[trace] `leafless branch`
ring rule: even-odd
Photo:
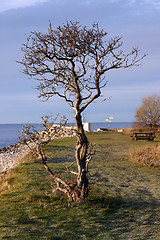
[[[99,25],[94,23],[89,30],[86,26],[82,27],[78,22],[67,21],[66,23],[56,28],[52,27],[51,23],[49,24],[48,33],[43,33],[34,31],[30,34],[22,48],[23,56],[20,62],[24,68],[22,72],[39,81],[38,89],[40,93],[38,97],[47,100],[55,95],[57,95],[66,101],[74,110],[75,115],[76,135],[77,141],[75,150],[75,154],[77,166],[77,174],[76,184],[66,192],[72,195],[71,198],[76,200],[85,199],[88,193],[88,180],[87,178],[88,166],[92,158],[91,151],[89,155],[89,143],[83,127],[81,115],[84,110],[92,103],[101,96],[102,89],[107,85],[104,79],[106,73],[111,70],[117,70],[121,68],[129,68],[134,66],[138,66],[146,55],[145,54],[139,57],[139,50],[134,48],[129,52],[125,53],[122,48],[123,44],[122,37],[115,36],[114,38],[109,39],[107,32],[99,28]],[[65,185],[57,181],[58,182],[57,189],[61,189],[60,184]],[[76,175],[75,171],[70,171],[70,166],[68,170]]]

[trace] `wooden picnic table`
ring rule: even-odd
[[[134,140],[144,140],[153,141],[156,137],[155,133],[151,132],[134,132],[131,136],[133,141]]]

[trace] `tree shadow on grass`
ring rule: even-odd
[[[56,157],[58,158],[49,158],[47,159],[47,163],[60,163],[73,162],[74,160],[72,156],[71,158],[65,157],[58,157],[60,158]]]
[[[73,151],[74,149],[74,147],[63,146],[59,146],[55,145],[57,146],[49,145],[49,144],[45,146],[45,150],[52,151],[59,150],[57,151],[62,151],[66,150],[69,151]]]
[[[156,199],[152,197],[150,200],[143,200],[143,196],[140,198],[123,198],[120,196],[114,197],[110,197],[104,196],[106,197],[95,197],[88,200],[88,205],[92,208],[101,209],[101,216],[98,220],[103,227],[102,227],[101,231],[109,231],[114,238],[115,239],[150,239],[151,235],[155,239],[157,239],[159,226],[159,218],[158,211],[160,208],[160,202]],[[150,195],[150,193],[146,191],[142,193]],[[139,234],[139,238],[134,238],[137,234]],[[140,232],[139,227],[142,227]]]
[[[38,236],[40,240],[42,236],[48,239],[63,239],[61,233],[63,232],[64,239],[85,239],[97,239],[117,240],[128,239],[150,239],[152,233],[152,239],[157,239],[155,233],[158,228],[158,215],[157,210],[160,205],[156,199],[151,199],[151,201],[146,201],[142,199],[132,198],[123,198],[120,196],[112,197],[100,194],[96,196],[91,195],[84,204],[76,204],[74,203],[69,206],[63,199],[50,197],[45,198],[37,195],[32,197],[30,205],[37,202],[37,206],[33,205],[32,211],[18,209],[13,221],[5,224],[4,228],[7,227],[13,232],[13,229],[17,229],[14,236],[17,237],[19,233],[21,236],[28,237],[28,239],[36,239],[33,237]],[[52,209],[48,208],[52,204]],[[14,238],[18,240],[23,238]],[[139,229],[140,225],[142,229]],[[105,236],[110,236],[106,238]],[[138,234],[138,237],[135,235]]]

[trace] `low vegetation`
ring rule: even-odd
[[[143,166],[129,161],[129,152],[147,146],[158,148],[160,138],[156,138],[154,142],[140,141],[132,141],[129,135],[113,132],[100,132],[98,133],[88,133],[87,136],[90,142],[96,145],[96,156],[90,164],[89,180],[91,184],[91,188],[89,196],[84,204],[73,203],[69,204],[67,198],[60,193],[54,192],[55,185],[49,174],[45,171],[43,166],[37,159],[33,159],[30,155],[27,155],[20,165],[3,176],[0,187],[0,239],[31,239],[63,240],[88,239],[121,240],[125,239],[140,240],[159,239],[160,227],[159,223],[160,207],[160,194],[159,183],[160,171],[159,167],[152,168],[147,166]],[[74,146],[76,141],[76,137],[60,139],[51,142],[44,148],[49,160],[48,164],[55,171],[70,180],[70,176],[65,173],[66,166],[69,166],[73,160]]]
[[[156,146],[152,146],[148,145],[149,146],[144,146],[137,149],[132,150],[130,153],[130,160],[133,162],[137,163],[151,167],[160,167],[160,145]]]

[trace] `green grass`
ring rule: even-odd
[[[141,146],[148,145],[158,145],[160,139],[157,138],[154,142],[138,141],[132,141],[130,136],[112,132],[107,132],[103,133],[88,133],[89,141],[96,144],[96,153],[90,165],[89,179],[91,188],[88,200],[82,204],[68,204],[66,197],[58,193],[53,192],[54,184],[51,178],[38,161],[27,156],[24,162],[17,167],[11,170],[1,181],[0,192],[0,239],[16,239],[20,240],[41,239],[54,240],[82,239],[129,240],[145,240],[152,239],[156,240],[160,239],[160,227],[159,223],[160,209],[160,191],[159,187],[160,173],[160,169],[145,167],[128,161],[128,157],[130,149],[135,149]],[[65,166],[70,164],[74,159],[75,138],[63,138],[50,143],[46,146],[45,150],[48,155],[50,163],[49,166],[57,172],[60,171],[62,176],[69,179],[69,176],[64,173]]]

